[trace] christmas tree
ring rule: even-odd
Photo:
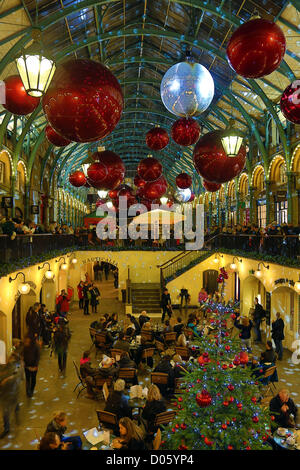
[[[163,433],[162,449],[234,450],[245,450],[272,449],[265,443],[269,436],[271,419],[268,410],[262,408],[259,404],[259,392],[258,383],[251,376],[251,368],[247,367],[248,359],[247,353],[241,350],[240,340],[232,338],[227,330],[227,323],[230,318],[235,319],[235,306],[231,304],[226,305],[223,301],[224,291],[224,283],[228,276],[224,268],[221,268],[218,280],[221,286],[221,298],[219,303],[210,302],[206,307],[212,312],[210,322],[213,329],[211,334],[192,341],[199,348],[200,354],[198,358],[186,365],[187,372],[181,380],[182,393],[178,395],[174,405],[177,412],[176,417]]]

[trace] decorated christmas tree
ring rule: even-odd
[[[177,410],[176,417],[163,433],[163,443],[162,448],[173,449],[243,450],[272,449],[266,442],[270,432],[270,420],[269,412],[258,403],[260,394],[257,382],[251,376],[252,369],[248,365],[248,356],[246,351],[241,350],[241,344],[238,338],[233,339],[227,329],[228,320],[235,318],[235,306],[231,304],[227,305],[223,302],[224,290],[224,283],[228,273],[222,267],[218,279],[221,286],[221,298],[219,303],[210,302],[206,307],[211,311],[210,324],[213,328],[210,334],[193,341],[195,347],[199,346],[199,357],[186,365],[187,372],[181,380],[181,392],[173,404]]]

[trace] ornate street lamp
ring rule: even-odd
[[[45,274],[46,279],[50,280],[54,278],[54,273],[51,269],[50,264],[47,262],[45,262],[42,266],[38,266],[38,270],[39,270],[43,269],[47,264],[49,269],[45,272],[44,276]]]
[[[12,282],[17,279],[18,276],[21,275],[23,276],[23,281],[20,285],[19,283],[18,289],[20,294],[29,294],[31,288],[29,283],[26,282],[25,278],[25,274],[22,272],[18,272],[14,278],[10,277],[9,278],[9,282]]]
[[[228,157],[236,157],[238,154],[243,141],[243,136],[242,132],[233,127],[234,125],[234,119],[230,119],[229,124],[227,128],[224,132],[222,138],[221,136],[221,141],[224,149]]]

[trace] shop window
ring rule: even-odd
[[[280,224],[287,223],[288,217],[288,205],[287,201],[276,202],[276,220],[278,224]]]
[[[234,292],[234,299],[235,301],[239,301],[240,299],[240,280],[238,275],[235,271],[234,275],[235,275]]]
[[[290,330],[293,331],[294,329],[294,292],[291,292],[290,295]]]
[[[257,218],[259,227],[265,227],[266,225],[266,205],[258,205],[257,208],[258,215]]]
[[[0,184],[4,184],[5,174],[5,163],[0,161]]]

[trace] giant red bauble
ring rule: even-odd
[[[138,174],[134,177],[134,182],[135,186],[137,186],[139,188],[143,187],[146,183],[145,179],[144,181]]]
[[[89,177],[89,183],[94,187],[100,189],[104,189],[104,187],[102,187],[102,183],[104,180],[107,174],[107,170],[106,166],[102,163],[97,161],[97,162],[92,163],[89,167],[87,171],[88,179]]]
[[[102,64],[89,59],[71,59],[58,66],[48,89],[42,100],[43,109],[51,126],[64,137],[75,142],[86,142],[97,141],[109,135],[114,129],[121,117],[123,109],[123,94],[119,83],[115,76]]]
[[[40,102],[40,98],[31,96],[26,93],[21,77],[17,75],[13,75],[4,79],[5,87],[5,104],[2,105],[6,110],[14,114],[19,115],[26,115],[32,113],[36,109]]]
[[[108,193],[109,198],[114,199],[116,199],[118,196],[118,188],[117,188],[113,190],[110,190]]]
[[[73,173],[69,175],[69,183],[75,187],[79,187],[84,186],[86,182],[86,178],[83,172],[78,170]]]
[[[178,188],[182,189],[186,189],[190,187],[192,183],[192,179],[191,176],[186,173],[182,173],[176,176],[176,184]]]
[[[211,192],[215,192],[219,190],[221,186],[221,184],[213,183],[209,182],[205,180],[203,180],[203,186],[207,191]]]
[[[132,197],[133,193],[133,189],[129,186],[125,184],[121,186],[118,192],[118,197],[122,196],[127,198],[128,199]]]
[[[212,401],[212,398],[210,394],[206,390],[202,390],[202,392],[201,393],[197,393],[196,397],[196,401],[199,406],[202,407],[206,407],[210,405]]]
[[[171,133],[172,138],[174,142],[182,146],[189,146],[195,144],[198,140],[200,136],[201,132],[201,127],[195,119],[191,118],[182,118],[174,122],[172,126]]]
[[[223,132],[221,131],[212,131],[201,137],[194,148],[193,157],[194,165],[197,171],[206,181],[220,184],[229,181],[241,173],[245,165],[246,157],[246,149],[244,145],[240,146],[240,151],[236,157],[228,157],[222,146],[221,139]]]
[[[155,127],[148,131],[146,135],[146,143],[148,147],[152,150],[157,151],[161,150],[167,146],[169,142],[169,137],[167,131],[164,129],[159,127]]]
[[[152,157],[147,157],[139,162],[137,170],[138,175],[145,181],[148,182],[152,182],[157,180],[162,174],[162,164],[156,159]]]
[[[296,81],[289,85],[285,90],[282,95],[280,102],[280,107],[283,114],[286,119],[291,122],[295,124],[300,124],[300,92],[299,85],[300,83],[298,79]]]
[[[230,65],[238,74],[246,78],[258,78],[270,74],[277,69],[285,53],[286,45],[285,37],[282,31],[278,25],[266,19],[258,18],[249,21],[243,24],[234,32],[229,41],[227,48],[227,57]]]
[[[63,147],[68,145],[72,142],[70,140],[66,139],[58,134],[50,125],[47,125],[45,129],[45,131],[46,137],[49,142],[55,146],[59,147]]]
[[[122,182],[124,178],[125,174],[125,168],[124,164],[122,160],[118,155],[111,151],[107,150],[100,152],[96,152],[91,156],[96,162],[90,166],[88,170],[88,175],[92,182],[93,186],[99,189],[105,189],[109,190],[116,189]],[[90,176],[91,168],[94,164],[99,164],[95,177]]]
[[[155,181],[151,182],[147,182],[145,186],[141,189],[143,189],[143,194],[145,198],[150,200],[153,201],[154,199],[158,199],[164,195],[167,189],[167,183],[163,175],[160,178]]]

